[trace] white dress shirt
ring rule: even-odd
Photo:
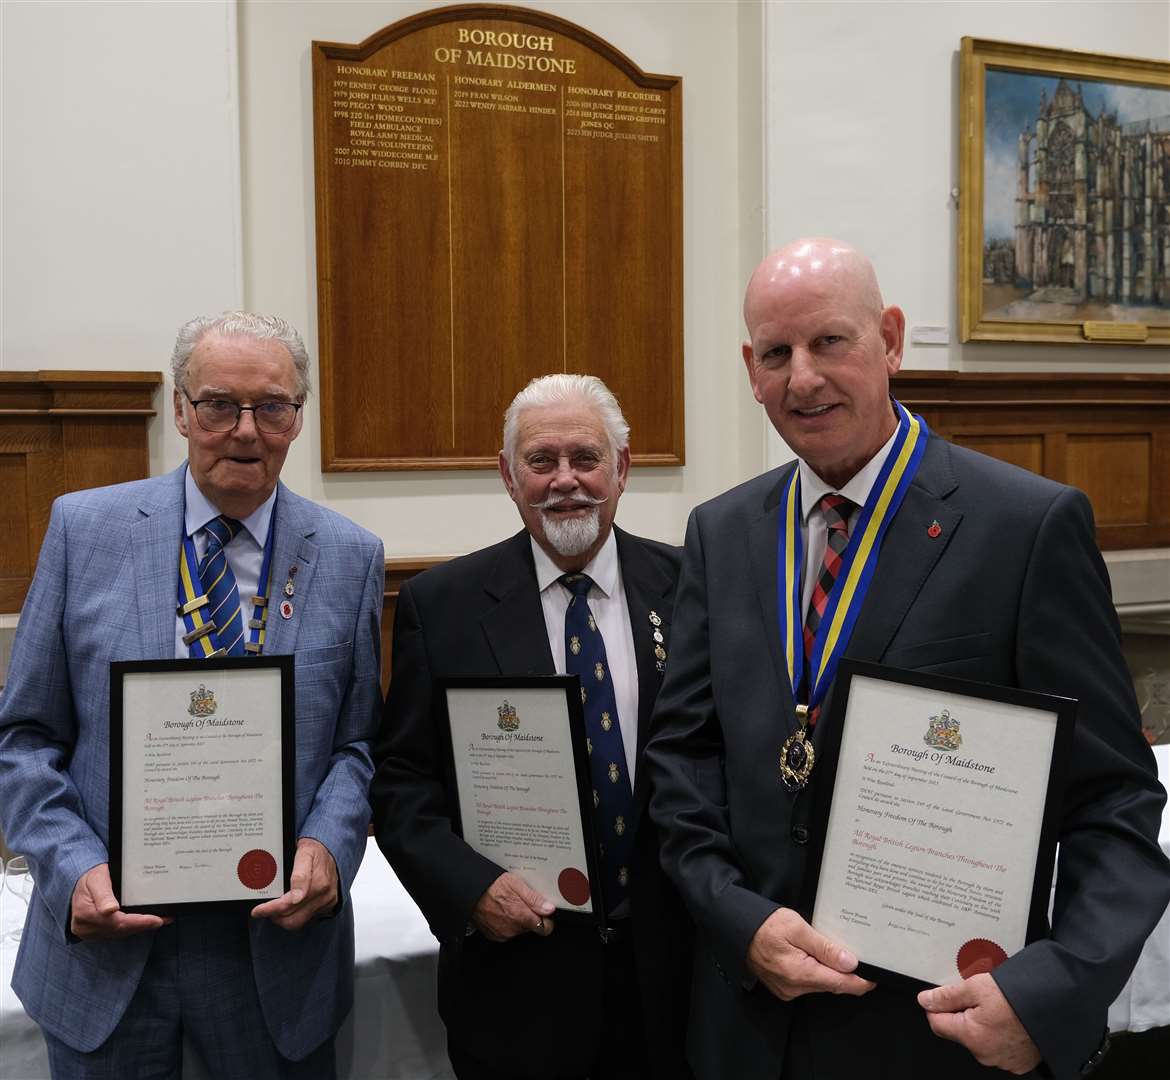
[[[634,782],[637,750],[638,708],[638,680],[633,638],[626,597],[622,580],[615,537],[612,531],[602,548],[583,570],[593,581],[588,596],[588,604],[603,637],[607,660],[614,688],[624,752],[632,790]],[[572,595],[558,580],[564,573],[530,536],[549,645],[557,673],[566,674],[564,618]]]
[[[268,499],[242,522],[243,527],[226,546],[226,557],[236,581],[241,601],[242,624],[245,628],[245,640],[252,640],[247,628],[252,615],[251,597],[256,594],[262,567],[263,553],[277,493],[275,487]],[[185,535],[193,538],[197,561],[202,561],[208,546],[208,535],[202,531],[206,523],[219,516],[220,512],[200,491],[188,468],[185,475],[185,506],[184,525]],[[176,616],[175,659],[188,659],[191,647],[183,643],[182,639],[187,630],[183,617]],[[176,562],[176,607],[178,594],[178,566]],[[278,574],[277,567],[270,568],[270,580]]]
[[[850,535],[873,486],[891,450],[897,434],[896,428],[883,447],[842,488],[834,488],[821,479],[805,461],[799,460],[801,499],[801,523],[804,557],[801,617],[803,626],[827,545],[827,525],[819,501],[826,494],[839,493],[857,505],[847,521]]]

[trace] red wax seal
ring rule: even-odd
[[[969,940],[961,946],[955,959],[959,973],[965,979],[977,974],[989,972],[1008,958],[1003,948],[996,943],[987,939],[977,938]]]
[[[259,890],[266,888],[275,878],[277,871],[277,862],[271,854],[261,849],[254,849],[243,855],[239,861],[237,871],[239,879],[244,886],[250,889]]]
[[[573,868],[566,868],[558,875],[558,888],[566,901],[576,906],[584,905],[589,899],[590,895],[590,888],[588,879],[580,870]]]

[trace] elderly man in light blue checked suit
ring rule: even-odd
[[[178,1077],[185,1034],[217,1078],[333,1077],[333,1037],[353,1004],[353,921],[347,894],[365,849],[371,763],[368,742],[379,717],[379,632],[384,562],[381,541],[346,519],[293,494],[277,479],[289,447],[301,430],[309,361],[299,334],[280,319],[237,312],[190,322],[180,332],[173,359],[175,423],[188,442],[188,463],[160,478],[67,495],[57,500],[14,643],[8,683],[0,698],[0,824],[14,849],[28,855],[37,881],[12,986],[45,1035],[54,1077]],[[270,534],[272,608],[293,581],[291,604],[268,615],[264,653],[296,655],[295,855],[289,892],[243,915],[209,908],[169,919],[120,911],[108,870],[109,662],[189,656],[176,610],[181,552],[188,536],[202,559],[211,540],[204,528],[220,514],[237,529],[223,548],[245,602],[233,626],[247,628]]]

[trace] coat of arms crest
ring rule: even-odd
[[[924,743],[939,750],[952,751],[959,749],[962,743],[959,720],[950,716],[949,711],[944,708],[940,714],[930,718],[927,732],[924,737]]]
[[[190,702],[187,712],[194,717],[205,718],[215,714],[217,705],[213,692],[208,689],[201,683],[198,688],[190,692]]]
[[[505,732],[511,732],[517,730],[520,725],[520,721],[516,708],[505,699],[497,708],[498,718],[498,727]]]

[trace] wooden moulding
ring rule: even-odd
[[[952,441],[1079,488],[1089,496],[1096,516],[1098,540],[1103,550],[1170,546],[1170,374],[1095,374],[999,373],[902,371],[893,377],[891,391],[908,409],[921,415],[932,430]]]
[[[678,77],[647,74],[617,49],[580,27],[542,12],[502,5],[460,5],[429,11],[388,26],[357,45],[313,42],[313,80],[323,469],[327,471],[494,468],[506,404],[533,377],[556,371],[596,374],[617,394],[631,427],[634,464],[679,465],[684,462],[682,300],[682,83]]]
[[[155,414],[154,397],[163,379],[160,372],[88,371],[0,371],[0,544],[0,613],[18,613],[24,600],[47,527],[52,500],[65,492],[143,478],[149,474],[147,422]]]

